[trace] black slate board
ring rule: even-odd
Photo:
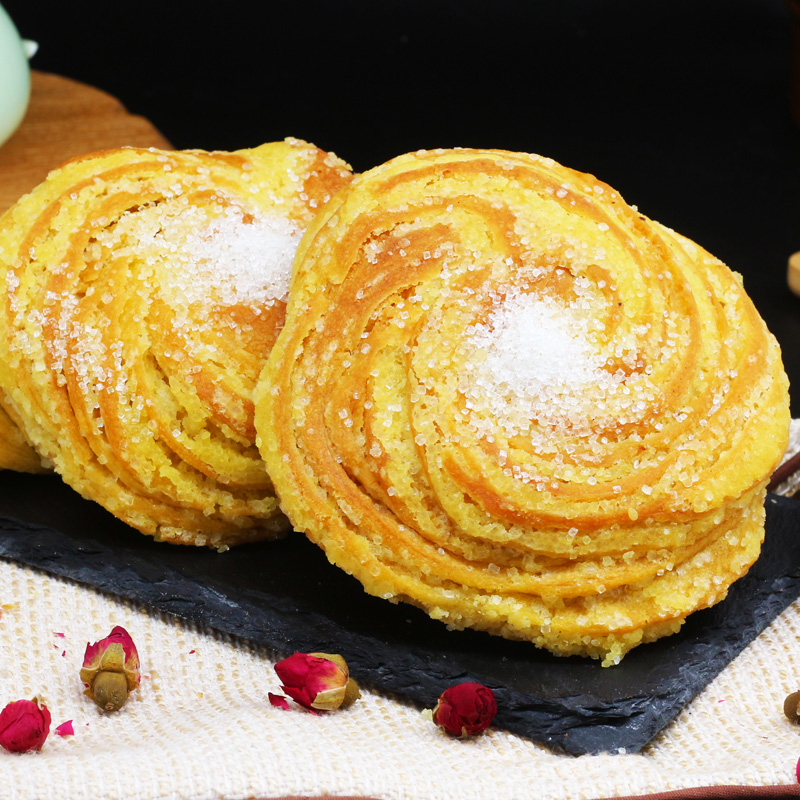
[[[432,708],[443,689],[462,680],[477,680],[493,688],[499,705],[495,725],[573,754],[640,750],[800,593],[800,502],[771,495],[767,501],[767,535],[761,557],[746,577],[735,583],[724,602],[692,616],[679,634],[633,650],[617,667],[601,668],[598,662],[579,658],[557,658],[524,643],[510,642],[475,631],[452,632],[413,607],[392,604],[366,595],[357,581],[329,564],[320,550],[297,533],[279,541],[242,546],[223,553],[157,543],[123,525],[98,506],[80,498],[57,478],[5,473],[0,477],[0,555],[242,638],[284,655],[296,651],[340,652],[358,680]]]

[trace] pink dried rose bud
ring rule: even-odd
[[[0,746],[10,752],[26,752],[40,750],[49,733],[51,721],[51,715],[47,707],[35,698],[31,700],[20,700],[9,703],[0,713]]]
[[[115,711],[120,709],[126,701],[130,692],[136,689],[140,683],[139,662],[138,653],[132,638],[124,628],[116,625],[107,637],[93,644],[87,644],[80,676],[86,688],[84,693],[105,711]]]
[[[497,707],[493,691],[482,684],[473,682],[465,682],[449,688],[442,693],[432,713],[432,720],[441,729],[453,736],[463,737],[480,733],[490,726],[497,712]]]
[[[308,709],[319,710],[333,710],[351,705],[359,697],[360,693],[357,683],[349,676],[349,669],[344,659],[340,655],[320,653],[296,653],[275,665],[275,670],[282,683],[282,690],[299,704]]]

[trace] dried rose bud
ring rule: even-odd
[[[783,708],[785,716],[791,721],[796,723],[800,721],[800,692],[791,692],[785,699]]]
[[[333,710],[351,705],[360,695],[357,683],[349,675],[349,669],[344,659],[340,655],[320,653],[296,653],[275,665],[275,670],[282,683],[282,690],[299,704],[309,709],[322,710]]]
[[[460,737],[477,734],[485,730],[492,722],[497,712],[497,706],[492,690],[481,684],[473,682],[465,682],[449,688],[441,695],[432,713],[432,721],[448,734]]]
[[[41,749],[49,733],[51,721],[51,715],[47,707],[35,698],[31,700],[20,700],[9,703],[0,713],[0,746],[11,752],[26,752]]]
[[[116,626],[107,637],[93,644],[87,644],[80,676],[86,687],[85,694],[94,700],[96,704],[106,711],[117,711],[124,705],[130,692],[139,687],[140,679],[138,652],[132,639],[124,628]]]

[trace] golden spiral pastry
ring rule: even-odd
[[[407,154],[364,174],[338,194],[309,228],[298,251],[286,323],[256,390],[256,426],[263,455],[288,518],[373,595],[413,603],[454,628],[471,627],[534,643],[558,654],[583,654],[615,663],[633,646],[676,631],[690,612],[717,602],[757,558],[764,532],[764,486],[788,443],[788,387],[777,345],[746,295],[738,276],[695,244],[640,214],[607,185],[538,156],[497,151],[453,150]]]
[[[352,177],[345,163],[305,142],[291,139],[231,153],[194,151],[176,152],[127,148],[92,154],[66,163],[0,219],[0,379],[12,417],[38,452],[79,493],[99,503],[128,524],[161,540],[219,547],[272,536],[286,527],[255,442],[252,390],[283,322],[294,252],[307,225],[332,194]]]
[[[49,471],[35,450],[28,442],[21,430],[14,422],[0,403],[0,469],[7,469],[20,472],[41,473]]]

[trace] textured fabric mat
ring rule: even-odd
[[[786,721],[781,708],[787,693],[800,689],[800,601],[793,604],[638,755],[617,753],[576,757],[555,753],[540,745],[497,729],[470,740],[449,740],[424,718],[417,707],[369,689],[352,708],[318,717],[297,709],[286,712],[271,706],[266,693],[279,690],[273,655],[217,633],[206,631],[73,583],[0,560],[0,704],[37,695],[51,708],[54,726],[73,719],[75,736],[60,738],[52,733],[40,753],[17,755],[0,751],[0,797],[7,800],[107,798],[117,800],[191,798],[226,799],[299,795],[358,795],[389,800],[481,800],[525,798],[602,798],[667,792],[705,786],[796,786],[795,766],[800,755],[800,727]],[[137,644],[142,664],[143,684],[119,713],[104,716],[83,693],[79,674],[85,643],[105,637],[114,625],[126,626]],[[800,449],[800,425],[795,421],[789,455]]]

